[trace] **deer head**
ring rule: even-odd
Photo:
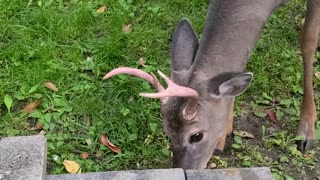
[[[249,85],[252,77],[252,73],[230,72],[212,76],[212,74],[205,74],[195,70],[196,63],[195,59],[197,55],[199,44],[195,33],[191,25],[187,19],[182,19],[179,23],[174,33],[171,48],[171,56],[172,60],[171,77],[174,82],[182,86],[186,86],[196,91],[200,95],[196,97],[175,97],[169,98],[167,102],[162,105],[162,109],[164,120],[164,128],[172,143],[173,159],[173,167],[182,167],[186,169],[192,169],[205,168],[207,163],[213,152],[219,140],[224,134],[228,122],[227,120],[229,115],[232,111],[234,97],[242,93]]]

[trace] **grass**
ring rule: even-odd
[[[132,169],[161,168],[170,168],[170,151],[166,148],[169,142],[162,129],[159,100],[153,100],[139,97],[137,93],[154,91],[149,84],[141,80],[125,76],[116,77],[102,82],[103,75],[115,67],[122,66],[138,67],[150,72],[154,72],[159,69],[169,75],[170,60],[169,53],[170,38],[177,23],[183,16],[189,18],[198,34],[201,34],[207,9],[207,1],[191,0],[187,2],[172,0],[155,1],[109,0],[80,1],[76,0],[53,0],[41,1],[3,0],[0,4],[0,89],[0,137],[37,134],[40,132],[29,129],[37,123],[42,123],[48,142],[48,173],[53,174],[66,173],[62,162],[65,158],[79,163],[83,172]],[[272,109],[283,113],[284,131],[275,132],[272,136],[268,130],[266,117],[259,119],[266,128],[266,136],[257,148],[244,140],[234,142],[239,145],[240,150],[231,148],[231,152],[237,155],[229,160],[227,156],[215,162],[222,167],[270,166],[276,178],[289,178],[296,175],[291,171],[300,166],[287,164],[295,162],[312,171],[317,165],[315,150],[311,151],[309,159],[286,148],[294,145],[290,139],[294,138],[298,122],[299,106],[302,95],[301,88],[302,72],[301,59],[298,45],[302,19],[305,11],[304,0],[292,0],[289,4],[277,10],[270,19],[246,68],[253,72],[255,79],[246,93],[239,97],[235,107],[238,118],[249,112],[255,112],[261,109]],[[122,148],[122,154],[115,154],[100,143],[101,133],[106,133],[111,142]],[[282,153],[283,159],[277,157],[267,161],[260,159],[268,153],[260,150],[262,146]],[[25,105],[40,99],[41,105],[33,113],[20,113]],[[263,92],[272,99],[291,100],[287,106],[276,105],[269,99],[267,103],[261,103]],[[42,86],[47,81],[53,82],[59,89],[57,93]],[[132,33],[123,32],[123,25],[132,24]],[[13,99],[12,107],[8,109],[5,102],[5,96]],[[317,55],[314,71],[320,71],[319,62],[320,54]],[[108,6],[105,12],[99,14],[96,10],[104,5]],[[145,60],[147,67],[141,67],[138,62],[141,57]],[[314,84],[317,96],[320,81],[315,79]],[[89,152],[89,158],[81,159],[82,152]],[[320,110],[320,99],[316,96],[317,109]],[[287,109],[296,110],[291,115],[287,113]],[[317,128],[320,132],[319,122]],[[289,140],[283,139],[289,136]]]

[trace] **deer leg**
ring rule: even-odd
[[[232,132],[233,124],[233,114],[234,102],[235,98],[233,98],[230,104],[229,108],[227,124],[224,135],[220,138],[215,150],[213,154],[221,154],[221,151],[222,153],[225,146],[227,136]]]
[[[297,141],[298,149],[302,151],[305,151],[310,149],[315,139],[315,123],[317,118],[316,109],[314,98],[314,94],[312,81],[313,77],[313,68],[314,54],[315,54],[318,42],[319,31],[317,26],[320,26],[320,21],[315,22],[315,15],[312,15],[312,13],[307,12],[306,21],[303,28],[302,32],[301,41],[301,46],[300,44],[304,65],[304,82],[303,86],[304,92],[302,104],[301,108],[300,121],[298,129],[297,135],[303,136],[304,140]]]

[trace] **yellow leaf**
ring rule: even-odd
[[[305,22],[305,18],[304,17],[301,21],[301,23],[303,26]]]
[[[77,163],[73,161],[68,160],[64,160],[63,163],[68,173],[69,172],[71,174],[79,174],[81,173],[81,169],[78,163]]]
[[[128,33],[130,33],[132,30],[132,24],[127,24],[123,26],[123,32]]]
[[[101,13],[105,12],[105,11],[107,7],[105,6],[103,6],[97,9],[97,13]]]
[[[142,67],[146,67],[144,58],[142,57],[139,58],[139,63]]]
[[[315,72],[315,77],[318,79],[320,79],[320,72]]]
[[[92,145],[92,140],[89,138],[88,138],[85,140],[89,147],[90,146]]]
[[[254,139],[255,138],[253,134],[249,132],[243,131],[234,130],[233,133],[234,135],[246,138],[250,138]]]

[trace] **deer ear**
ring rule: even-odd
[[[199,45],[199,43],[195,33],[188,19],[182,18],[178,24],[173,36],[172,41],[171,48],[172,70],[174,71],[187,70],[191,67]]]
[[[222,95],[231,96],[237,96],[244,92],[249,86],[252,79],[253,74],[250,72],[246,72],[248,73],[244,73],[231,78],[232,79],[227,80],[219,85],[218,89],[220,94]]]

